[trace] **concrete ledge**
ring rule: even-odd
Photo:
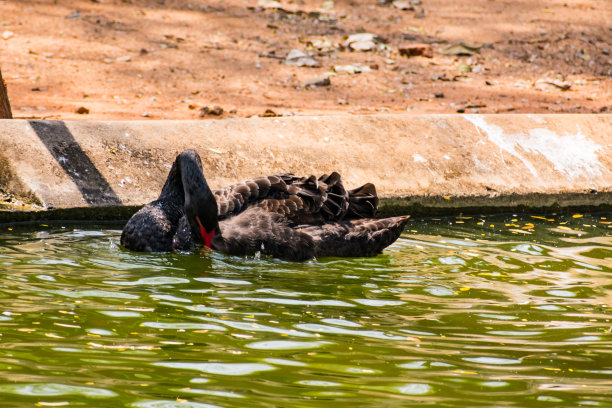
[[[174,157],[185,148],[195,148],[202,156],[205,174],[213,188],[265,174],[291,172],[302,175],[319,174],[336,170],[342,174],[347,188],[373,181],[383,199],[381,213],[443,214],[481,212],[561,210],[565,209],[610,210],[612,204],[612,115],[392,115],[262,118],[192,121],[151,121],[113,122],[0,120],[0,187],[4,197],[0,223],[40,219],[125,219],[140,206],[157,197]]]

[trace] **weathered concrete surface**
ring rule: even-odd
[[[157,197],[174,157],[185,148],[195,148],[202,156],[205,174],[212,188],[265,174],[288,172],[305,175],[337,171],[342,174],[348,188],[372,181],[383,198],[383,212],[442,213],[481,211],[551,210],[566,208],[611,209],[612,202],[612,115],[380,115],[362,116],[263,118],[193,121],[76,122],[9,120],[0,120],[0,189],[4,190],[7,210],[29,210],[25,213],[2,212],[3,222],[39,218],[125,218],[136,208]]]

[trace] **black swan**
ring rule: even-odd
[[[258,252],[287,260],[302,261],[325,256],[375,256],[398,238],[410,216],[374,219],[378,204],[378,199],[374,185],[367,184],[352,190],[344,190],[339,173],[335,172],[317,179],[313,176],[307,178],[286,174],[256,178],[212,192],[204,178],[200,156],[193,150],[184,150],[175,160],[158,199],[146,205],[131,217],[122,231],[121,244],[128,249],[145,252],[163,252],[175,250],[188,250],[198,245],[232,255],[252,255]]]

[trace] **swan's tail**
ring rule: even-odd
[[[360,187],[348,191],[349,199],[349,204],[347,213],[345,217],[348,218],[371,218],[376,215],[379,201],[375,187],[372,183],[367,183]]]
[[[308,235],[314,240],[316,257],[333,256],[338,257],[368,257],[377,255],[385,248],[395,242],[402,232],[410,216],[400,216],[382,219],[357,219],[331,222],[321,225],[300,228],[297,230]]]

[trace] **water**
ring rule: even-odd
[[[270,259],[248,259],[212,253],[178,254],[134,254],[119,247],[119,228],[64,225],[3,228],[0,239],[0,407],[44,406],[170,408],[253,407],[485,407],[612,407],[612,215],[569,216],[498,216],[413,220],[398,242],[374,259],[323,259],[313,263],[291,263]]]

